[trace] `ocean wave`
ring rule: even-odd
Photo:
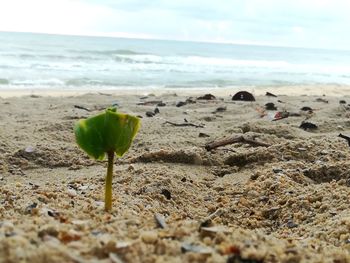
[[[88,87],[95,86],[100,86],[98,87],[105,86],[134,86],[138,84],[131,81],[110,80],[93,79],[85,78],[74,78],[72,79],[67,80],[63,83],[67,86],[73,86],[77,87],[90,86]]]
[[[113,50],[115,49],[109,50],[83,50],[69,49],[65,51],[67,51],[71,53],[91,54],[100,55],[146,55],[150,53],[141,52],[138,52],[133,50],[123,49],[119,49]]]
[[[291,64],[285,61],[275,60],[244,60],[223,58],[211,57],[189,56],[169,56],[147,55],[116,55],[114,58],[115,61],[125,63],[135,63],[154,64],[177,65],[203,66],[220,67],[259,67],[278,68],[282,68],[291,67]]]
[[[38,78],[34,79],[14,79],[10,81],[7,83],[8,85],[19,86],[27,86],[34,87],[38,85],[53,86],[60,86],[64,85],[64,81],[60,80],[62,79],[52,78],[46,78],[44,79]]]
[[[102,60],[102,58],[95,56],[72,55],[63,55],[43,54],[21,54],[17,55],[13,54],[14,55],[7,55],[10,56],[17,57],[21,59],[32,60],[32,59],[39,60],[57,61],[68,60],[74,60],[72,61],[81,60],[85,60],[89,61],[98,60]]]

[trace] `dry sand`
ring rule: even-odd
[[[266,91],[282,94],[282,90],[264,90],[256,93],[256,102],[233,102],[228,94],[211,92],[217,96],[216,100],[196,100],[197,94],[193,95],[193,102],[178,108],[175,103],[188,99],[189,95],[182,92],[151,95],[144,98],[140,95],[99,94],[57,97],[40,96],[8,97],[4,93],[0,101],[0,262],[243,262],[350,262],[350,148],[346,141],[338,137],[339,132],[350,136],[350,109],[339,103],[340,98],[350,103],[349,89],[330,93],[337,96],[289,96],[267,97],[262,94]],[[94,161],[75,145],[72,127],[78,119],[91,116],[112,105],[117,105],[120,111],[142,116],[142,127],[129,152],[122,158],[116,161],[113,186],[114,204],[111,214],[103,212],[105,161]],[[238,143],[221,147],[208,152],[204,147],[207,142],[240,135],[272,146],[266,147]],[[271,121],[276,111],[263,111],[266,102],[274,102],[279,111],[301,114],[276,121]],[[146,118],[145,112],[154,110],[156,105],[138,105],[139,102],[162,101],[167,105],[159,108],[160,113]],[[316,130],[303,130],[298,127],[305,119],[319,126]],[[165,122],[185,123],[190,123],[204,127],[177,127]],[[313,108],[313,113],[299,111],[304,105]],[[164,229],[156,223],[155,216],[165,221]],[[92,111],[75,108],[74,104],[85,107]],[[215,111],[220,107],[226,107],[225,111]],[[202,132],[209,137],[199,137]]]

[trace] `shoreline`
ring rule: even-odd
[[[295,85],[291,86],[238,86],[221,88],[219,87],[210,88],[206,87],[186,88],[168,88],[136,87],[126,87],[124,88],[120,87],[112,89],[101,88],[89,89],[62,89],[58,88],[54,89],[43,88],[29,89],[19,88],[21,89],[0,89],[0,98],[4,98],[28,96],[34,95],[41,96],[59,97],[76,96],[80,96],[86,94],[106,94],[115,96],[120,95],[143,95],[154,94],[159,96],[169,94],[175,94],[188,96],[193,95],[200,95],[204,93],[212,93],[217,96],[227,96],[232,95],[239,91],[244,90],[249,92],[256,96],[265,95],[266,92],[276,93],[276,95],[283,96],[324,96],[322,95],[338,97],[350,95],[350,85]]]

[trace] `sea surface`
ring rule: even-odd
[[[310,84],[350,84],[350,51],[345,51],[310,49],[243,45],[153,40],[52,35],[25,33],[14,33],[0,32],[0,89],[37,89],[41,88],[50,89],[97,89],[149,87],[156,88],[173,88],[180,87],[187,88],[249,86],[268,86]]]

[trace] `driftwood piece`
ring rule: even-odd
[[[205,145],[205,149],[208,151],[209,151],[216,148],[230,144],[239,143],[245,143],[253,146],[257,146],[268,147],[272,145],[266,143],[257,141],[250,139],[245,138],[242,136],[235,136],[237,137],[232,137],[230,138],[212,142]]]
[[[198,125],[186,122],[187,123],[176,123],[168,121],[166,121],[165,124],[169,124],[174,126],[181,127],[190,126],[198,128],[204,128],[204,125]]]

